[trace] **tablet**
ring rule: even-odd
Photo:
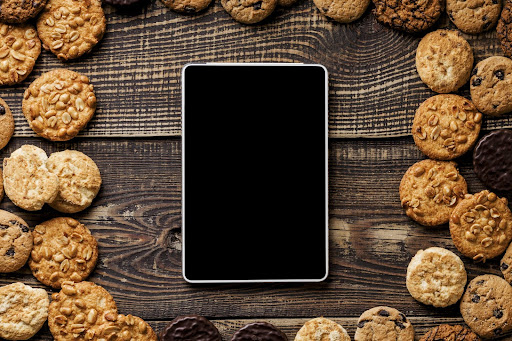
[[[185,280],[192,283],[253,282],[317,282],[326,279],[328,271],[328,223],[327,128],[328,72],[322,65],[282,64],[190,64],[182,69],[182,256],[182,269]]]

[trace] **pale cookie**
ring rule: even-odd
[[[93,85],[89,83],[89,78],[72,71],[64,69],[55,69],[55,70],[45,73],[33,82],[25,92],[22,107],[23,113],[29,123],[31,128],[40,136],[53,141],[66,141],[71,139],[77,135],[87,124],[94,115],[96,108],[96,98]]]
[[[512,239],[512,214],[508,206],[507,198],[499,198],[493,193],[485,190],[473,195],[466,195],[466,198],[461,201],[454,210],[450,218],[450,233],[455,246],[464,255],[471,258],[476,261],[484,261],[498,256],[504,252]]]
[[[321,317],[310,320],[305,323],[298,332],[295,337],[294,341],[322,341],[327,340],[346,341],[350,341],[350,337],[344,328],[338,324],[331,320]]]
[[[75,213],[83,210],[90,206],[93,200],[98,193],[102,182],[100,172],[95,162],[86,155],[78,151],[68,150],[51,154],[47,162],[47,167],[50,172],[58,176],[59,180],[59,192],[56,199],[49,205],[53,208],[64,213]]]
[[[24,220],[13,214],[6,211],[0,210],[0,273],[9,273],[19,270],[27,261],[33,248],[33,237],[28,225]]]
[[[42,10],[46,3],[46,0],[3,0],[0,4],[0,21],[8,23],[20,24],[34,17]]]
[[[461,31],[471,34],[477,34],[486,31],[495,26],[501,13],[501,0],[447,0],[446,5],[447,12],[450,19]]]
[[[495,338],[512,331],[512,287],[504,280],[498,276],[490,275],[483,275],[475,278],[469,284],[460,304],[460,311],[464,320],[469,327],[482,338]]]
[[[481,339],[474,333],[469,329],[461,325],[453,325],[443,324],[430,329],[419,341],[480,341]]]
[[[472,48],[469,44],[461,35],[459,31],[441,29],[427,34],[419,43],[416,54],[416,67],[421,80],[434,91],[440,93],[448,93],[456,91],[466,83],[470,78],[474,60]]]
[[[416,163],[407,170],[402,179],[399,188],[401,204],[408,216],[419,223],[426,226],[434,226],[443,224],[448,222],[452,211],[459,201],[464,197],[467,192],[467,185],[465,180],[458,172],[455,162],[438,161],[428,159]]]
[[[414,328],[410,322],[404,314],[393,308],[382,306],[366,310],[360,317],[357,324],[357,328],[354,339],[356,341],[371,341],[375,340],[384,341],[414,341]]]
[[[9,25],[0,23],[0,85],[11,85],[20,83],[27,78],[32,71],[36,61],[41,52],[41,43],[33,26],[29,24],[17,25]]]
[[[228,14],[230,14],[232,18],[241,23],[248,24],[254,24],[259,22],[263,20],[269,16],[274,10],[277,4],[277,0],[221,0],[222,5]]]
[[[172,10],[181,13],[193,14],[201,11],[207,8],[213,0],[161,0],[163,4]]]
[[[320,11],[324,15],[341,23],[349,23],[354,21],[360,18],[365,12],[368,7],[370,0],[314,0],[315,5]]]
[[[512,286],[512,244],[510,244],[507,249],[500,263],[500,269],[506,281],[510,283]]]
[[[49,50],[62,60],[74,59],[90,52],[93,48],[102,38],[106,29],[106,20],[105,15],[99,0],[78,1],[70,0],[49,0],[37,21],[37,31],[45,49]]]
[[[14,132],[14,119],[11,111],[7,104],[4,100],[0,98],[0,150],[6,146],[10,140]],[[0,200],[3,195],[4,194],[0,194]]]
[[[445,0],[424,0],[420,1],[416,0],[373,0],[375,7],[373,13],[378,21],[384,24],[391,26],[392,28],[408,32],[418,32],[426,30],[434,25],[440,17],[444,9]]]
[[[87,278],[95,267],[98,256],[98,248],[96,239],[94,238],[88,228],[71,218],[54,218],[54,219],[44,222],[34,228],[33,234],[34,238],[34,245],[29,262],[30,269],[35,277],[44,284],[56,288],[61,288],[62,284],[67,281],[80,282]]]
[[[423,102],[417,110],[414,119],[412,127],[412,133],[415,143],[422,152],[432,159],[445,160],[450,160],[462,155],[471,149],[476,144],[481,127],[482,119],[482,115],[470,101],[460,96],[451,94],[445,94],[432,97]]]
[[[8,340],[26,340],[34,336],[41,328],[46,321],[48,315],[49,301],[47,292],[43,289],[35,289],[21,283],[14,283],[0,288],[0,338]]]
[[[136,316],[118,314],[113,325],[105,325],[98,328],[98,334],[102,336],[107,340],[117,340],[150,341],[158,341],[157,335],[147,322]]]
[[[29,211],[34,211],[41,210],[45,203],[49,203],[54,201],[58,193],[59,181],[57,176],[49,172],[46,166],[47,156],[43,149],[30,145],[25,145],[12,153],[10,157],[3,160],[3,176],[5,193],[14,204],[19,207]]]

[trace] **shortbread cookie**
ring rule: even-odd
[[[443,324],[430,329],[419,341],[480,341],[481,339],[474,333],[469,329],[461,325],[453,325]]]
[[[246,325],[240,329],[235,333],[231,339],[231,341],[252,341],[256,340],[275,341],[288,341],[287,336],[283,332],[273,325],[269,323],[265,322],[255,322]]]
[[[477,34],[486,31],[495,26],[501,13],[501,0],[480,0],[476,1],[458,0],[446,0],[446,7],[449,18],[461,31],[471,34]]]
[[[94,88],[87,77],[66,69],[56,69],[49,72],[45,73],[33,82],[25,92],[22,107],[23,113],[33,130],[40,136],[53,141],[66,141],[71,139],[77,135],[87,124],[94,115],[96,107],[96,97],[94,93]]]
[[[504,280],[498,276],[490,275],[483,275],[475,278],[471,281],[461,301],[460,308],[461,313],[464,320],[469,327],[482,338],[495,338],[512,331],[512,287]]]
[[[34,336],[41,328],[46,321],[48,315],[49,301],[47,292],[43,289],[35,289],[21,283],[14,283],[0,288],[0,338],[8,340],[26,340]]]
[[[0,150],[6,146],[10,140],[14,132],[14,119],[11,111],[7,104],[4,100],[0,98]],[[2,196],[0,195],[0,201]]]
[[[49,0],[37,21],[37,31],[45,49],[49,50],[62,60],[74,59],[90,52],[95,45],[102,39],[106,29],[106,20],[105,15],[99,0],[80,1],[66,0]]]
[[[459,31],[441,29],[427,34],[419,43],[416,54],[416,67],[421,80],[434,91],[440,93],[448,93],[456,91],[465,84],[467,83],[470,78],[474,60],[472,48],[469,44],[461,35]]]
[[[504,2],[503,6],[496,30],[497,30],[497,36],[500,40],[502,49],[505,55],[505,56],[512,57],[512,0],[503,0]]]
[[[417,110],[414,119],[412,127],[412,133],[415,143],[422,152],[432,159],[447,160],[453,159],[462,155],[471,149],[477,141],[481,127],[482,119],[482,115],[470,101],[460,96],[451,94],[445,94],[432,97],[423,102]]]
[[[11,85],[20,83],[27,78],[32,71],[36,61],[40,54],[41,50],[41,43],[33,26],[29,24],[17,25],[9,25],[0,23],[0,85]],[[0,2],[0,6],[4,6],[5,2]]]
[[[33,237],[27,223],[19,217],[6,211],[0,210],[0,273],[7,273],[16,271],[22,267],[27,261],[33,248]]]
[[[416,163],[407,170],[402,179],[399,188],[401,204],[408,216],[419,223],[426,226],[434,226],[443,224],[448,222],[452,211],[459,201],[464,197],[467,192],[467,185],[465,180],[458,172],[455,162],[438,161],[428,159]]]
[[[57,176],[49,172],[46,166],[47,156],[43,149],[30,145],[25,145],[13,152],[9,158],[5,158],[3,162],[3,173],[5,193],[13,203],[19,207],[29,211],[36,211],[41,209],[45,203],[53,202],[56,198],[58,193],[59,181]]]
[[[177,12],[184,13],[193,14],[201,11],[207,8],[213,0],[161,0],[163,4],[172,10]]]
[[[329,340],[346,341],[350,341],[350,337],[344,328],[338,324],[331,320],[321,317],[310,320],[305,323],[301,328],[296,335],[295,341],[320,341]]]
[[[383,306],[379,306],[365,311],[360,317],[357,324],[357,328],[354,339],[356,341],[371,341],[375,340],[384,341],[414,341],[414,328],[410,322],[404,314],[393,308]]]
[[[354,21],[360,18],[365,12],[368,7],[370,0],[313,0],[316,6],[322,14],[341,23],[349,23]]]
[[[8,23],[20,24],[34,17],[42,10],[46,3],[46,0],[34,0],[30,1],[22,0],[3,0],[0,4],[0,21]]]
[[[373,0],[375,7],[373,13],[378,21],[384,24],[391,26],[392,28],[408,32],[418,32],[426,30],[431,27],[436,23],[444,9],[444,0],[429,0],[425,1],[409,0]]]
[[[185,316],[181,316],[177,317],[172,321],[160,332],[160,341],[186,341],[190,340],[213,341],[222,341],[221,335],[215,326],[208,320],[202,316],[194,315],[189,315]]]
[[[500,269],[506,281],[510,283],[512,286],[512,244],[510,244],[507,249],[500,263]]]
[[[222,5],[226,11],[226,12],[230,14],[232,18],[241,23],[248,24],[254,24],[259,22],[263,20],[269,16],[274,10],[277,4],[277,0],[221,0]]]
[[[78,151],[68,150],[51,154],[47,162],[47,167],[49,171],[58,176],[59,180],[59,192],[56,199],[49,205],[53,208],[64,213],[75,213],[83,210],[90,206],[93,200],[97,195],[102,183],[100,172],[95,162],[86,155]]]

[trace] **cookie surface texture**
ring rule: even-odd
[[[20,0],[3,0],[0,4],[0,21],[7,23],[18,24],[23,23],[30,19],[35,17],[44,7],[46,3],[46,0],[34,0],[30,1]]]
[[[163,4],[172,10],[177,12],[184,13],[192,14],[197,13],[207,8],[213,0],[161,0]]]
[[[364,312],[360,317],[358,321],[354,341],[371,341],[375,340],[386,341],[414,341],[414,329],[412,325],[405,315],[399,311],[393,308],[382,306],[378,307],[375,307]]]
[[[305,323],[301,328],[296,335],[295,341],[320,341],[327,340],[350,341],[350,337],[346,331],[342,326],[331,320],[321,317],[310,320]]]
[[[0,209],[0,273],[7,273],[16,271],[22,267],[27,261],[33,246],[33,237],[27,223],[19,217],[9,212]]]
[[[431,27],[436,23],[444,9],[444,0],[427,0],[423,1],[411,0],[373,0],[375,7],[373,13],[378,21],[395,29],[410,32],[418,32],[426,30]]]
[[[6,146],[10,140],[14,132],[14,119],[11,111],[7,104],[4,100],[0,98],[0,150]],[[3,196],[3,194],[0,194],[0,201]],[[3,192],[3,188],[1,191],[0,192]]]
[[[451,21],[463,32],[471,34],[479,34],[492,28],[496,25],[501,13],[501,0],[446,0],[446,10]]]
[[[235,333],[231,339],[231,341],[256,341],[260,340],[263,341],[286,341],[288,340],[286,336],[283,332],[273,325],[269,323],[265,322],[255,322],[246,325],[240,329]]]
[[[313,0],[316,6],[322,14],[341,23],[349,23],[354,21],[360,18],[365,12],[368,7],[370,0]]]
[[[221,335],[215,326],[208,320],[202,316],[194,315],[189,315],[185,316],[181,316],[177,317],[166,326],[160,333],[160,340],[165,341],[185,341],[189,340],[206,341],[222,341]]]
[[[277,0],[221,0],[221,3],[227,13],[229,13],[233,19],[241,23],[248,24],[254,24],[259,22],[263,20],[269,16],[274,10],[277,5]]]
[[[497,28],[496,26],[497,36],[500,41],[502,49],[505,55],[505,56],[512,57],[512,0],[503,0],[503,9],[499,18]]]
[[[430,329],[419,341],[481,341],[480,337],[473,332],[469,329],[461,325],[453,325],[443,324]]]
[[[135,316],[118,314],[113,325],[106,324],[98,329],[98,333],[107,340],[129,340],[152,341],[158,341],[158,338],[156,334],[149,324],[140,318]]]

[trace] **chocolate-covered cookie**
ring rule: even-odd
[[[237,331],[232,337],[231,341],[286,341],[288,340],[285,334],[277,328],[270,323],[262,322],[257,322],[248,324]]]
[[[222,341],[221,335],[214,325],[204,317],[196,315],[190,315],[186,316],[180,316],[171,321],[169,325],[163,329],[160,335],[160,341],[186,341],[190,340],[201,341]]]

